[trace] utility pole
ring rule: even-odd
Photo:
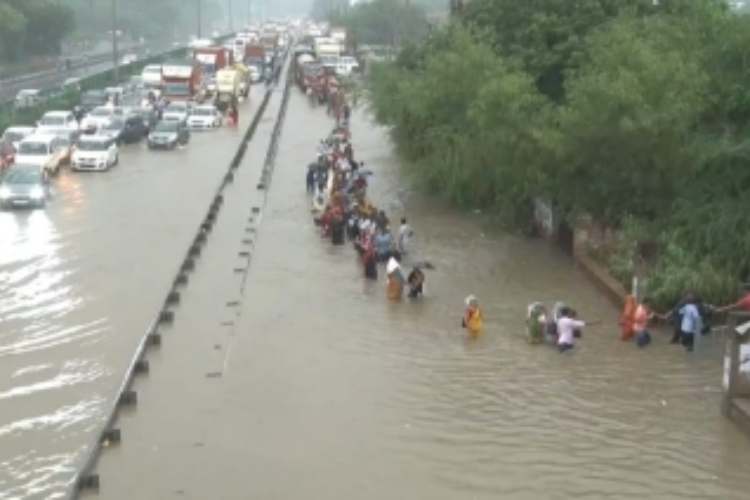
[[[233,23],[232,4],[233,0],[227,0],[228,7],[228,11],[229,31],[231,34],[234,30],[233,29]]]
[[[202,0],[197,0],[197,37],[199,40],[202,36]]]
[[[112,0],[112,44],[113,66],[113,77],[116,84],[119,80],[119,67],[118,44],[118,40],[117,33],[118,29],[117,12],[117,4],[118,0]]]

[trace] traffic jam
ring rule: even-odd
[[[237,32],[230,40],[221,43],[213,39],[198,39],[191,41],[186,58],[145,66],[140,75],[135,75],[115,86],[81,91],[78,105],[68,110],[49,110],[33,125],[13,125],[0,132],[0,209],[42,209],[51,199],[51,186],[63,168],[75,172],[104,172],[119,165],[121,148],[143,147],[152,150],[171,150],[188,147],[192,133],[216,130],[224,126],[236,126],[238,117],[237,105],[248,98],[252,85],[271,81],[278,73],[290,40],[289,29],[285,23],[268,23]],[[17,96],[15,106],[20,109],[32,89],[23,89]]]

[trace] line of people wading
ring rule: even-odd
[[[418,262],[415,258],[412,244],[414,233],[406,218],[401,218],[399,227],[394,231],[389,218],[384,210],[379,210],[367,197],[368,179],[374,172],[365,168],[364,162],[355,161],[349,126],[351,107],[344,103],[341,115],[336,115],[336,126],[328,137],[320,143],[317,153],[317,160],[308,166],[306,177],[307,192],[313,195],[314,222],[320,227],[322,237],[329,238],[334,245],[343,245],[348,240],[359,253],[365,279],[378,280],[378,266],[384,264],[387,277],[387,296],[390,301],[401,301],[405,291],[410,299],[418,299],[424,294],[425,269],[432,269],[430,262]],[[408,276],[401,265],[408,260],[411,264]]]
[[[414,233],[406,218],[402,218],[394,236],[389,217],[385,212],[375,207],[367,196],[368,178],[373,172],[365,168],[364,162],[355,161],[349,125],[351,108],[342,93],[336,110],[329,110],[336,120],[336,126],[328,137],[320,142],[316,161],[308,166],[306,177],[307,192],[313,196],[314,221],[320,228],[322,237],[329,238],[334,245],[342,245],[350,241],[359,254],[364,275],[367,279],[378,280],[378,266],[384,264],[387,277],[386,295],[390,301],[401,301],[406,288],[409,299],[418,299],[424,294],[425,270],[434,268],[428,261],[417,261],[412,242]],[[713,314],[736,310],[750,311],[750,287],[747,292],[737,303],[719,307],[705,305],[695,293],[687,293],[682,301],[666,314],[658,314],[651,308],[651,300],[647,297],[639,301],[633,296],[628,296],[619,322],[621,339],[625,341],[633,340],[641,348],[651,343],[650,325],[657,319],[671,322],[675,330],[670,343],[683,345],[687,351],[692,351],[697,339],[710,333],[710,319]],[[585,327],[601,323],[601,321],[585,321],[579,318],[576,310],[564,303],[558,301],[550,311],[543,303],[536,302],[529,305],[527,311],[527,337],[531,344],[552,344],[561,352],[573,350],[577,339],[581,338]],[[477,296],[468,295],[461,324],[472,336],[478,336],[482,331],[484,319]],[[410,272],[406,276],[401,264],[407,260],[411,261]],[[743,327],[750,329],[750,324]]]

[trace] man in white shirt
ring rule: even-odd
[[[557,321],[558,343],[558,348],[560,352],[564,352],[573,348],[575,343],[575,332],[581,330],[586,326],[586,322],[575,319],[572,310],[568,307],[563,307],[560,312],[560,317]]]
[[[413,235],[413,230],[408,224],[406,218],[402,218],[401,223],[398,234],[397,246],[399,251],[401,255],[406,255],[408,252],[409,241]]]

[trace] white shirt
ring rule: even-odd
[[[557,322],[558,340],[558,344],[574,344],[574,330],[581,329],[585,326],[585,322],[565,317],[561,317]]]
[[[402,224],[399,230],[398,245],[400,252],[406,254],[408,245],[413,232],[411,228],[408,224]]]

